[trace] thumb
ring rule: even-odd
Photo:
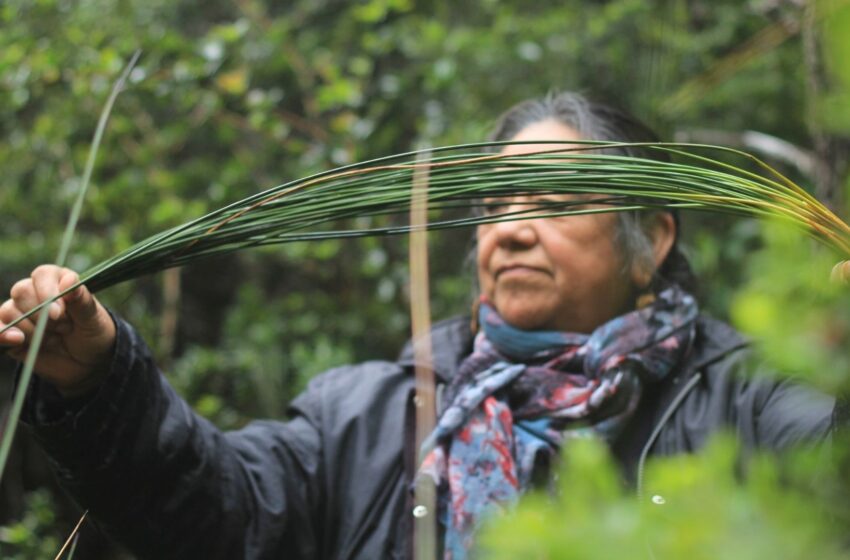
[[[843,261],[836,264],[831,271],[830,279],[834,283],[842,285],[846,285],[850,284],[850,261]]]
[[[62,299],[66,308],[66,312],[69,318],[75,323],[82,325],[96,321],[98,317],[98,307],[97,300],[85,286],[81,285],[67,294]],[[79,277],[75,272],[68,271],[60,278],[59,285],[60,292],[66,290],[79,282]]]

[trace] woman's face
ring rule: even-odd
[[[588,333],[606,321],[629,310],[633,306],[635,291],[629,274],[625,270],[623,258],[615,246],[616,217],[612,212],[550,218],[536,218],[482,225],[477,230],[478,247],[477,264],[481,289],[505,320],[516,327],[529,330],[546,329]],[[581,139],[575,130],[554,120],[546,120],[529,125],[511,140],[571,141]],[[501,153],[519,154],[557,148],[564,145],[536,145],[507,145]],[[506,206],[532,201],[533,197],[524,196],[506,201]],[[561,200],[575,195],[545,195],[546,200]],[[528,207],[516,206],[516,211]]]

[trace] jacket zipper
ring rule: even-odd
[[[685,386],[677,395],[665,411],[660,421],[651,434],[643,448],[639,460],[637,474],[637,495],[639,500],[643,500],[643,482],[645,463],[651,448],[664,426],[669,420],[674,412],[679,406],[687,395],[696,385],[702,377],[702,373],[698,372],[690,378]]]

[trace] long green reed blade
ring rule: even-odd
[[[141,51],[136,51],[113,87],[100,116],[90,148],[84,172],[76,199],[71,211],[61,242],[60,248],[55,264],[62,267],[65,262],[81,212],[84,199],[90,180],[97,154],[107,122],[116,98],[124,86],[126,80],[139,58]],[[27,353],[14,395],[12,407],[6,421],[0,442],[0,481],[2,479],[5,468],[37,357],[43,338],[49,314],[45,311],[39,315],[35,330]]]

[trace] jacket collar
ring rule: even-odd
[[[433,325],[431,332],[431,340],[434,372],[443,383],[447,383],[457,370],[460,364],[472,351],[473,336],[469,316],[461,316],[438,322]],[[399,356],[398,363],[404,367],[413,367],[415,363],[412,339],[406,343]]]
[[[697,320],[697,338],[694,343],[695,351],[690,353],[682,367],[678,369],[677,377],[688,377],[705,366],[724,357],[735,350],[748,346],[749,342],[730,326],[713,318],[702,315]],[[449,381],[462,361],[472,350],[473,336],[470,327],[469,317],[463,316],[449,319],[434,324],[431,331],[431,342],[433,350],[433,365],[435,373],[444,383]],[[407,341],[397,361],[401,366],[410,367],[415,365],[412,341]]]
[[[683,365],[679,370],[679,377],[689,377],[694,373],[701,370],[706,366],[725,357],[733,351],[749,346],[750,342],[729,325],[718,320],[701,314],[697,319],[696,338],[694,342],[694,351],[690,352]]]

